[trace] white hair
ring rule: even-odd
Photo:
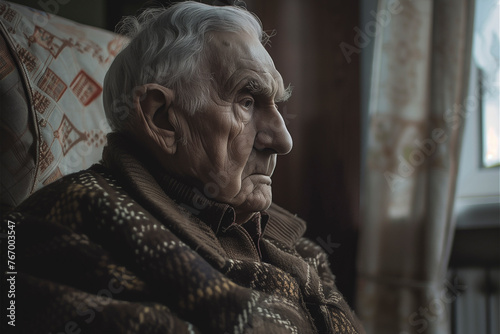
[[[236,32],[245,31],[256,37],[265,45],[269,37],[263,30],[260,20],[246,9],[234,6],[217,7],[191,1],[185,1],[166,8],[148,8],[137,17],[127,17],[122,20],[120,32],[130,38],[130,42],[117,56],[111,65],[104,79],[103,100],[107,119],[113,131],[126,131],[134,122],[131,111],[134,88],[149,83],[156,83],[175,91],[175,103],[189,113],[193,113],[201,108],[208,100],[211,76],[202,69],[203,50],[211,32]]]

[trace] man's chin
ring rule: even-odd
[[[266,210],[269,208],[272,202],[272,189],[270,184],[264,184],[260,183],[254,187],[253,186],[253,191],[245,193],[241,192],[234,198],[234,202],[232,204],[236,211],[242,213],[251,213]]]

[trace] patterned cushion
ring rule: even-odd
[[[16,4],[2,1],[0,7],[0,122],[1,129],[0,160],[1,205],[6,208],[16,205],[31,193],[62,176],[88,167],[100,159],[107,133],[110,129],[105,118],[102,103],[102,84],[106,70],[126,40],[122,37],[105,30],[79,24],[63,18]]]

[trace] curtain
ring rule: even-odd
[[[474,0],[380,0],[377,12],[373,13],[373,20],[360,30],[359,40],[374,38],[375,45],[369,106],[369,123],[364,184],[362,188],[362,219],[358,255],[358,273],[357,310],[366,327],[367,333],[401,334],[414,333],[449,333],[447,311],[460,292],[459,283],[446,279],[446,270],[454,228],[452,216],[463,125],[467,117],[467,110],[479,102],[478,95],[467,92],[472,38]]]

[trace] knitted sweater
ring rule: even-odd
[[[65,177],[38,191],[7,216],[2,225],[4,230],[9,220],[16,224],[16,329],[21,333],[248,333],[280,334],[285,333],[362,333],[363,329],[336,288],[325,254],[318,246],[303,237],[305,222],[276,205],[242,226],[234,224],[234,210],[228,205],[213,202],[194,190],[166,176],[151,166],[155,164],[130,143],[123,143],[123,138],[111,134],[101,163],[83,171]]]

